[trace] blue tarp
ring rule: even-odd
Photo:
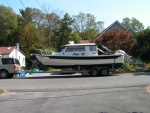
[[[33,69],[28,71],[22,71],[20,74],[16,74],[17,77],[24,77],[27,73],[34,74],[39,72],[43,72],[43,70],[40,70],[36,68]]]

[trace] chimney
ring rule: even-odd
[[[16,58],[19,59],[18,57],[19,53],[19,43],[16,43]]]

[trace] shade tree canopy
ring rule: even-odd
[[[137,41],[137,47],[138,45],[137,50],[137,57],[138,55],[140,59],[146,62],[150,62],[150,29],[148,28],[138,33],[135,37]]]
[[[144,26],[143,23],[142,23],[137,19],[133,17],[131,19],[127,17],[125,19],[124,17],[121,24],[127,29],[131,28],[136,32],[138,32],[144,30]]]

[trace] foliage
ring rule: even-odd
[[[133,71],[134,70],[134,66],[132,65],[128,62],[124,62],[122,67],[124,67],[122,68],[126,71]]]
[[[89,39],[93,38],[92,39],[96,37],[97,34],[103,30],[104,23],[105,22],[101,21],[96,22],[95,17],[91,14],[85,14],[80,12],[78,15],[73,16],[74,21],[72,27],[73,25],[73,28],[74,32],[78,33],[79,36],[83,39]]]
[[[79,33],[73,32],[71,34],[70,41],[74,41],[74,43],[79,43],[81,39],[81,37],[77,34]]]
[[[71,26],[73,21],[73,20],[69,15],[67,12],[62,19],[60,21],[60,25],[59,29],[55,32],[55,36],[52,38],[56,38],[55,39],[56,48],[59,50],[60,49],[62,45],[67,44],[71,38],[72,30]]]
[[[146,62],[150,62],[150,29],[146,29],[142,31],[138,33],[137,32],[136,38],[138,47],[137,54],[141,59],[142,60]]]
[[[135,65],[129,62],[124,62],[122,68],[123,68],[123,72],[133,72],[142,71],[146,71],[147,70],[146,67],[143,67]]]
[[[150,63],[147,63],[146,66],[146,68],[150,69]]]
[[[44,32],[45,30],[44,35],[46,39],[46,41],[48,46],[52,47],[54,45],[52,43],[54,39],[53,40],[54,32],[54,31],[58,29],[60,24],[60,19],[58,15],[54,13],[49,14],[48,12],[45,17],[44,24]]]
[[[29,56],[29,52],[31,48],[35,47],[39,47],[41,45],[42,47],[42,42],[44,42],[41,37],[42,37],[39,33],[35,27],[33,23],[28,23],[27,25],[26,23],[26,27],[25,25],[21,33],[20,34],[19,40],[20,46],[20,47],[27,56]]]
[[[117,30],[119,29],[114,29],[113,31],[109,31],[105,33],[102,37],[100,37],[94,41],[97,42],[98,42],[107,47],[111,50],[113,51],[117,50],[121,50],[120,49],[125,51],[125,52],[129,54],[129,53],[131,54],[130,52],[133,48],[135,46],[135,42],[132,37],[130,33],[127,33],[123,31]]]
[[[0,40],[1,43],[0,44],[2,46],[9,46],[14,44],[15,42],[16,44],[15,40],[16,36],[15,38],[14,34],[15,33],[18,26],[17,21],[18,23],[18,19],[17,16],[13,11],[11,8],[3,6],[4,5],[0,5],[0,35],[1,33]]]
[[[131,18],[131,19],[127,17],[125,18],[123,18],[122,23],[123,26],[127,29],[131,28],[135,31],[138,32],[144,30],[144,26],[143,23],[142,23],[138,20],[135,18]]]

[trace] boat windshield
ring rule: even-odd
[[[60,51],[60,52],[64,52],[65,48],[64,46],[63,46]]]

